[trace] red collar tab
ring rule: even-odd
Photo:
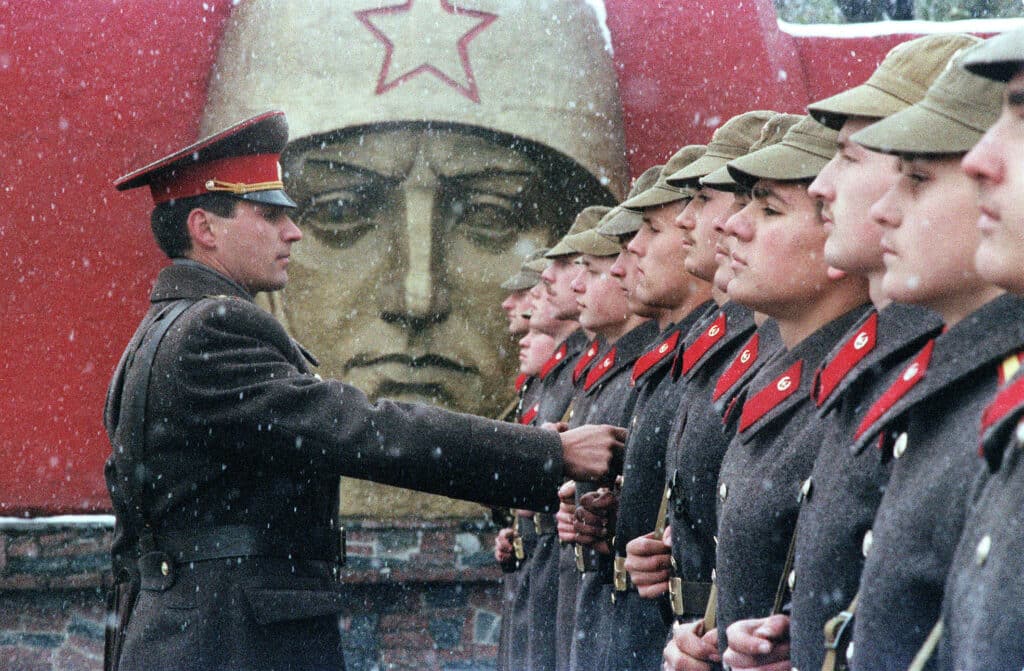
[[[651,349],[639,357],[636,361],[632,370],[631,383],[634,386],[638,380],[656,364],[664,359],[672,353],[680,337],[680,331],[676,330],[666,339],[656,347]]]
[[[879,398],[868,410],[854,435],[855,441],[862,436],[898,401],[925,376],[935,342],[932,338],[922,349],[896,380]]]
[[[520,373],[516,378],[514,384],[514,388],[517,393],[522,391],[523,388],[530,376],[525,373]]]
[[[723,311],[715,320],[683,353],[682,371],[685,375],[696,365],[711,348],[715,344],[726,335],[727,325],[726,315]]]
[[[1024,351],[1012,354],[1002,361],[998,368],[998,385],[1000,388],[1013,378],[1024,362]]]
[[[1020,376],[998,392],[991,403],[982,414],[981,425],[981,433],[983,434],[1024,401],[1024,376]]]
[[[589,345],[587,349],[580,357],[574,368],[573,375],[573,380],[574,384],[578,382],[580,378],[586,370],[591,361],[596,357],[599,348],[598,343],[595,341]]]
[[[597,383],[612,367],[615,361],[616,350],[613,346],[610,351],[603,357],[601,361],[592,366],[587,375],[584,384],[584,390],[589,391],[593,385]]]
[[[758,353],[759,334],[755,333],[720,377],[713,392],[712,400],[716,402],[730,389],[734,386],[737,382],[751,367],[757,361]]]
[[[564,360],[568,351],[568,344],[564,342],[542,367],[539,374],[539,378],[542,380],[558,365]]]
[[[531,424],[533,420],[537,417],[539,409],[539,402],[531,407],[524,413],[520,419],[520,423],[524,425]]]
[[[783,373],[745,402],[738,427],[740,432],[744,431],[793,394],[800,388],[803,360],[798,360]]]
[[[873,312],[870,316],[852,337],[848,340],[831,360],[818,371],[812,393],[818,407],[822,406],[843,380],[875,347],[877,340],[877,328],[878,316],[877,312]]]

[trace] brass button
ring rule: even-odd
[[[873,534],[871,529],[868,529],[863,538],[862,545],[862,555],[866,558],[870,551],[873,544]]]
[[[322,381],[323,379],[321,375],[317,373],[314,373],[313,376],[317,381]]]
[[[791,570],[788,577],[787,582],[788,586],[791,591],[795,588],[795,583],[796,577],[795,570]]]
[[[161,573],[165,577],[169,575],[170,571],[170,564],[166,561],[162,561],[160,565],[160,569]]]
[[[908,436],[906,432],[902,432],[896,439],[894,443],[893,450],[894,458],[899,459],[905,452],[907,448]]]
[[[726,499],[728,492],[728,485],[724,482],[720,484],[719,491],[719,496],[722,501]]]
[[[799,494],[796,502],[801,503],[809,499],[813,486],[813,479],[810,477],[803,481]]]
[[[991,548],[991,536],[987,534],[982,537],[978,544],[976,551],[976,561],[979,566],[983,566],[988,558]]]
[[[847,645],[846,656],[847,660],[852,662],[853,657],[854,653],[854,644],[851,640]]]

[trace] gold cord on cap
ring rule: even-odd
[[[205,182],[205,188],[211,192],[230,192],[236,195],[241,195],[253,192],[272,190],[283,190],[284,186],[281,180],[248,184],[242,183],[233,183],[212,179]]]

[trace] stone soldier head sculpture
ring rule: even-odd
[[[319,355],[323,374],[342,378],[374,396],[430,402],[473,413],[493,414],[503,407],[517,363],[499,307],[506,293],[499,286],[530,253],[559,239],[583,205],[613,202],[625,192],[626,168],[616,77],[598,20],[584,0],[530,3],[495,0],[384,2],[380,0],[313,0],[301,3],[272,0],[239,4],[228,23],[210,81],[202,128],[215,128],[271,107],[288,113],[292,139],[282,157],[286,187],[299,205],[294,217],[306,237],[295,249],[288,290],[270,296],[270,307],[296,338]]]

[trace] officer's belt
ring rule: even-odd
[[[156,548],[170,556],[175,563],[182,563],[241,557],[269,557],[331,562],[339,565],[345,562],[345,529],[297,529],[292,533],[245,525],[224,525],[204,529],[159,534],[155,536]]]
[[[540,513],[535,513],[533,519],[535,530],[538,536],[539,535],[553,534],[557,532],[557,526],[554,516],[550,514]]]

